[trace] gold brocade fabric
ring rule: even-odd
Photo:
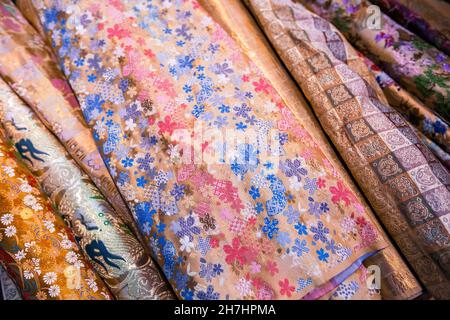
[[[86,125],[76,98],[64,77],[52,53],[35,30],[21,14],[19,10],[9,0],[5,0],[0,3],[0,74],[3,78],[13,89],[36,113],[40,119],[53,134],[57,136],[72,157],[90,177],[102,193],[110,202],[121,219],[127,223],[133,230],[137,234],[131,215],[112,180],[98,151],[90,131]]]
[[[111,299],[112,297],[102,280],[96,275],[91,266],[82,256],[70,230],[66,227],[64,221],[55,213],[51,204],[41,191],[38,183],[22,164],[16,158],[12,147],[8,146],[3,135],[0,132],[0,261],[10,275],[18,285],[24,299],[58,300]]]
[[[412,129],[408,126],[401,116],[387,105],[386,99],[365,65],[354,50],[331,24],[305,9],[302,5],[286,0],[248,0],[249,5],[272,43],[309,100],[324,129],[334,143],[378,215],[427,288],[437,298],[450,298],[450,287],[448,279],[449,266],[447,258],[450,246],[450,197],[447,187],[450,182],[448,171],[436,159],[428,149],[422,145]]]
[[[301,92],[273,51],[253,18],[242,2],[237,0],[229,0],[225,3],[219,0],[198,1],[244,49],[246,53],[270,81],[288,107],[299,121],[311,132],[334,167],[345,180],[367,211],[372,213],[365,200],[341,163],[316,119],[310,107],[303,97]],[[410,299],[419,295],[422,290],[420,285],[395,249],[391,245],[363,263],[367,266],[376,265],[380,267],[382,279],[381,287],[383,299]],[[360,298],[356,294],[353,298]],[[374,223],[377,218],[373,217]]]
[[[4,81],[0,79],[0,120],[8,137],[20,154],[25,164],[34,175],[59,212],[69,224],[75,235],[82,251],[108,286],[115,297],[122,300],[133,299],[163,299],[174,298],[155,264],[129,229],[120,219],[89,178],[76,164],[60,143],[45,127],[27,105],[23,103]]]

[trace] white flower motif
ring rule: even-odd
[[[9,213],[5,214],[4,214],[0,220],[2,224],[6,226],[11,224],[13,221],[13,215]]]
[[[136,127],[137,126],[134,122],[132,118],[128,119],[125,123],[126,124],[125,129],[127,131],[133,131]]]
[[[31,280],[34,276],[32,272],[28,270],[25,270],[24,273],[24,277],[29,280],[30,278]]]
[[[10,177],[14,177],[15,175],[14,169],[8,166],[3,165],[2,167],[6,174]]]
[[[50,285],[56,282],[57,278],[57,274],[54,272],[47,272],[43,277],[44,282],[48,285]]]
[[[190,241],[189,236],[184,236],[184,237],[180,239],[181,247],[179,248],[183,251],[187,251],[186,252],[190,253],[191,251],[194,247],[194,243]]]
[[[297,177],[295,176],[293,176],[289,178],[289,185],[291,189],[296,191],[300,191],[302,187],[302,182],[298,181]]]
[[[77,262],[78,260],[77,254],[75,252],[71,251],[70,251],[66,254],[65,258],[67,262],[73,264]]]
[[[91,278],[87,279],[86,280],[86,281],[89,287],[93,292],[97,292],[98,291],[98,287],[94,279],[89,279]]]
[[[55,232],[55,230],[54,223],[50,221],[46,220],[43,221],[43,222],[48,231],[51,233]]]
[[[236,286],[237,291],[238,291],[240,296],[242,297],[254,295],[254,293],[251,287],[252,287],[252,284],[250,280],[246,280],[245,278],[240,278],[239,282]]]
[[[32,187],[30,186],[28,182],[22,179],[21,178],[22,182],[22,183],[19,188],[20,188],[21,191],[26,193],[30,193],[32,191]]]
[[[26,257],[26,254],[24,250],[19,250],[15,255],[15,260],[16,258],[19,262],[20,261]]]
[[[67,250],[72,248],[73,244],[70,240],[66,238],[61,241],[61,244],[62,248]]]
[[[51,297],[57,297],[60,293],[60,287],[57,285],[53,285],[49,288],[48,292]]]
[[[8,226],[5,230],[5,233],[6,237],[11,237],[15,235],[17,230],[16,231],[16,227],[12,226]]]

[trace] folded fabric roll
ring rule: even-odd
[[[447,257],[450,249],[450,195],[447,188],[450,183],[449,173],[421,143],[412,129],[399,114],[387,105],[386,100],[366,66],[354,50],[331,24],[307,10],[300,4],[287,0],[248,0],[249,5],[276,49],[306,95],[325,130],[334,143],[377,213],[425,285],[436,298],[450,298]]]
[[[89,130],[85,123],[76,98],[60,70],[54,57],[34,28],[24,19],[20,12],[9,0],[0,2],[0,74],[3,78],[13,89],[36,113],[50,131],[55,134],[73,158],[90,177],[105,197],[109,200],[120,217],[137,233],[132,217],[111,178],[96,147],[95,143]]]
[[[297,0],[317,14],[331,22],[341,31],[343,35],[365,55],[373,61],[401,85],[404,89],[418,97],[429,108],[440,114],[444,120],[450,121],[450,60],[447,55],[425,42],[414,34],[396,23],[386,15],[378,12],[377,8],[372,5],[371,1],[362,0],[357,3],[346,0],[327,1],[319,0]]]
[[[13,148],[7,145],[4,137],[0,132],[0,260],[2,264],[21,290],[22,297],[26,300],[33,299],[52,300],[67,299],[71,300],[86,299],[111,299],[112,297],[102,280],[96,275],[91,266],[82,256],[72,235],[61,218],[54,211],[51,204],[41,191],[38,183],[22,164],[15,158]]]
[[[60,143],[44,126],[36,116],[16,95],[4,81],[0,79],[0,121],[8,137],[12,142],[27,166],[57,209],[69,224],[84,254],[90,261],[117,299],[162,299],[173,298],[172,294],[151,258],[146,253],[143,247],[128,228],[120,219],[92,182],[76,164]]]
[[[448,21],[450,16],[450,4],[444,0],[429,0],[425,1],[421,0],[372,0],[373,3],[381,7],[383,11],[388,14],[391,18],[409,30],[410,30],[429,42],[448,55],[450,54],[450,29]]]
[[[369,59],[361,54],[361,57],[375,77],[378,83],[382,89],[389,103],[389,105],[395,109],[404,116],[406,120],[426,136],[440,146],[446,153],[450,153],[450,129],[448,124],[442,119],[432,112],[413,96],[396,83],[393,79],[379,68]]]
[[[373,254],[387,245],[356,197],[348,188],[309,133],[297,121],[268,81],[220,26],[216,24],[198,4],[184,1],[156,1],[148,6],[129,1],[109,1],[100,5],[94,1],[35,1],[41,22],[59,57],[64,71],[80,101],[84,116],[90,126],[107,165],[123,196],[133,208],[139,224],[163,270],[178,294],[185,299],[300,298],[360,261],[361,256]],[[74,48],[81,48],[75,56],[71,54]],[[91,59],[89,64],[76,62]]]
[[[0,300],[22,300],[19,290],[14,282],[7,273],[5,269],[2,266],[0,261]]]
[[[361,194],[332,148],[328,139],[316,119],[310,107],[303,97],[302,93],[272,49],[250,13],[242,2],[238,0],[229,0],[225,2],[218,0],[203,0],[199,2],[212,16],[238,43],[245,52],[260,69],[276,90],[286,105],[310,133],[321,147],[330,162],[358,199],[374,222],[377,220]],[[423,290],[395,248],[391,245],[363,262],[368,267],[375,265],[380,268],[381,284],[381,295],[383,299],[411,299],[417,297]],[[367,286],[358,284],[350,287],[360,289],[354,294],[345,297],[357,299],[376,294],[372,291],[367,291]],[[352,275],[346,283],[348,284],[360,278]],[[382,228],[378,226],[379,231],[383,233]]]

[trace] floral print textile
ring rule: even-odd
[[[103,282],[96,274],[89,263],[83,258],[73,237],[61,218],[57,216],[51,204],[41,191],[37,182],[21,163],[16,159],[12,148],[6,144],[4,137],[0,132],[0,262],[5,268],[20,288],[22,297],[26,300],[33,299],[52,300],[67,299],[72,300],[97,299],[111,299],[112,297]]]
[[[89,178],[78,167],[55,137],[49,132],[30,109],[11,90],[5,82],[0,79],[0,120],[8,136],[21,156],[24,163],[33,174],[60,213],[69,224],[86,258],[90,261],[116,298],[121,299],[162,299],[171,298],[172,294],[162,278],[157,267],[132,233],[120,219]]]
[[[248,0],[249,4],[272,43],[306,95],[324,128],[341,154],[382,221],[429,291],[437,298],[444,299],[450,297],[447,256],[450,249],[450,194],[448,190],[450,175],[427,148],[422,145],[414,132],[400,115],[387,105],[386,99],[359,55],[330,23],[307,10],[300,4],[287,0]]]
[[[373,3],[381,7],[383,11],[387,14],[394,20],[409,30],[415,33],[448,55],[450,54],[450,28],[448,24],[448,20],[450,16],[450,4],[445,0],[372,0]]]
[[[123,196],[127,200],[154,255],[178,295],[185,299],[274,299],[279,298],[298,299],[349,267],[362,256],[384,248],[386,244],[370,220],[361,204],[335,171],[314,140],[283,103],[271,85],[220,26],[216,24],[195,1],[153,1],[147,4],[117,0],[105,1],[101,5],[94,1],[47,1],[34,1],[44,29],[60,60],[62,69],[80,101],[81,107],[107,165]],[[236,139],[234,145],[219,138],[228,129]],[[311,278],[307,287],[298,284]]]

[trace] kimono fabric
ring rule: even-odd
[[[159,272],[158,268],[126,225],[117,216],[114,211],[85,173],[80,169],[56,138],[49,132],[27,105],[22,102],[4,81],[0,80],[0,120],[6,134],[22,158],[24,163],[33,174],[58,211],[68,223],[85,255],[108,286],[115,297],[122,300],[127,299],[161,299],[174,298]]]
[[[91,266],[82,256],[69,229],[65,225],[63,220],[55,214],[51,204],[41,191],[38,183],[31,174],[15,156],[13,148],[7,144],[4,136],[0,132],[0,261],[8,273],[18,286],[24,300],[37,299],[46,300],[111,299],[112,297],[102,280],[96,275]]]
[[[360,258],[372,255],[387,245],[362,205],[330,163],[309,133],[295,118],[270,83],[221,27],[196,3],[181,1],[166,2],[156,1],[149,7],[130,1],[108,1],[100,5],[93,1],[49,1],[33,1],[43,27],[60,60],[63,70],[79,100],[86,121],[90,127],[107,166],[120,191],[133,210],[139,226],[162,269],[179,296],[185,299],[298,299],[311,292],[329,293],[321,290],[330,280],[362,263]],[[94,56],[97,64],[74,63]],[[82,48],[75,54],[71,54],[74,48]]]
[[[3,78],[13,89],[36,113],[49,130],[56,135],[72,157],[89,176],[103,194],[110,202],[121,219],[138,235],[132,217],[111,178],[96,147],[95,142],[84,120],[76,98],[71,90],[50,50],[36,31],[25,19],[11,1],[6,0],[0,2],[0,74]],[[87,59],[86,64],[96,63],[94,60]]]
[[[377,221],[367,204],[340,161],[316,119],[310,107],[304,99],[301,92],[273,51],[253,18],[242,2],[237,0],[229,0],[225,2],[217,0],[206,0],[199,2],[226,31],[239,43],[240,47],[244,48],[245,52],[261,70],[293,114],[306,128],[322,148],[324,153],[355,195],[368,213],[372,217],[372,221]],[[421,294],[422,288],[409,269],[395,248],[391,245],[375,255],[365,260],[364,265],[368,267],[375,265],[380,267],[381,275],[381,293],[382,299],[411,299]],[[366,285],[357,284],[361,276],[355,277],[346,284],[354,289],[345,299],[357,299],[362,298],[360,293],[367,289]],[[381,233],[382,228],[378,227]]]
[[[14,282],[0,263],[0,300],[22,300],[19,290]]]
[[[327,1],[315,0],[298,0],[298,2],[322,17],[333,23],[352,44],[365,55],[373,61],[402,86],[406,90],[416,96],[430,109],[436,112],[446,121],[450,121],[450,98],[449,94],[450,80],[450,60],[446,54],[437,49],[395,22],[382,12],[380,25],[367,25],[367,19],[374,12],[369,1],[363,0],[356,4],[346,0]]]
[[[331,24],[305,9],[302,5],[290,1],[248,0],[250,7],[278,52],[309,100],[325,130],[339,151],[378,215],[426,287],[436,298],[443,299],[450,297],[447,256],[450,247],[449,226],[450,195],[447,189],[450,179],[448,172],[422,144],[403,118],[386,104],[386,100],[366,66],[354,50]]]
[[[448,22],[450,15],[450,4],[444,0],[429,0],[425,1],[421,0],[372,0],[373,4],[380,6],[382,10],[397,22],[407,29],[415,33],[448,55],[450,54],[450,28]]]

